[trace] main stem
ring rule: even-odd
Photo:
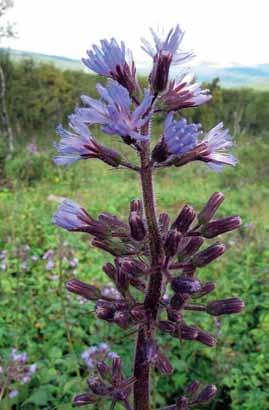
[[[153,271],[150,277],[148,286],[144,302],[148,317],[147,324],[141,325],[138,332],[134,369],[134,375],[137,381],[134,386],[134,410],[150,410],[150,365],[146,359],[146,352],[148,340],[153,337],[156,318],[157,318],[162,290],[162,273],[161,269],[164,259],[164,251],[158,225],[155,205],[153,183],[152,167],[150,163],[150,147],[148,142],[144,142],[142,148],[140,155],[141,163],[141,181],[143,197],[144,209],[147,223],[151,261],[151,267]]]

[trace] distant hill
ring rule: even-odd
[[[221,85],[225,87],[250,87],[262,89],[269,89],[269,64],[264,64],[249,66],[243,66],[235,65],[226,67],[220,66],[211,62],[203,62],[190,68],[194,71],[199,81],[210,81],[216,77],[220,78]],[[19,61],[25,58],[31,58],[39,62],[47,62],[52,63],[60,69],[83,70],[83,66],[79,60],[66,57],[42,54],[43,53],[37,53],[15,50],[10,50],[11,57],[15,60]],[[141,75],[145,75],[149,73],[150,67],[148,62],[143,62],[138,65],[138,71]],[[175,68],[173,72],[173,69],[171,74],[176,76]]]

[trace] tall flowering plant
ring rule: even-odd
[[[67,282],[67,289],[94,303],[97,318],[124,329],[133,328],[137,330],[137,336],[132,375],[123,375],[121,358],[117,355],[110,357],[104,355],[94,362],[94,372],[88,380],[88,391],[77,395],[72,403],[76,406],[98,404],[101,399],[111,400],[111,410],[118,402],[127,410],[150,410],[150,369],[155,368],[162,374],[170,375],[173,371],[172,364],[155,337],[159,332],[168,334],[174,338],[197,342],[213,348],[216,344],[215,336],[199,327],[186,323],[185,312],[190,311],[216,316],[241,312],[244,302],[235,297],[221,300],[210,299],[207,303],[204,298],[215,290],[214,282],[204,282],[197,271],[225,253],[225,246],[218,241],[202,248],[207,239],[217,238],[221,234],[238,228],[241,224],[240,216],[230,216],[220,219],[214,217],[224,198],[223,192],[214,192],[200,213],[187,203],[180,211],[176,219],[171,221],[167,213],[157,214],[153,177],[155,172],[165,167],[180,167],[195,161],[202,161],[217,172],[227,165],[236,165],[236,159],[230,152],[233,143],[228,131],[220,123],[206,133],[200,124],[189,123],[181,116],[181,109],[207,103],[211,98],[209,90],[202,90],[189,74],[182,76],[179,81],[169,80],[170,65],[179,65],[192,58],[192,53],[181,51],[183,33],[178,25],[166,35],[151,31],[153,43],[143,39],[143,49],[152,59],[153,65],[148,81],[148,89],[141,90],[136,74],[136,70],[132,55],[123,42],[102,40],[100,46],[94,45],[83,61],[86,66],[98,74],[108,78],[107,86],[97,84],[96,88],[100,98],[94,99],[85,95],[81,97],[83,105],[69,117],[70,128],[56,127],[61,140],[55,144],[59,154],[55,159],[57,165],[70,164],[78,160],[95,159],[102,161],[111,167],[128,169],[137,174],[141,184],[142,198],[131,200],[128,219],[124,221],[108,213],[101,213],[96,220],[81,205],[66,199],[59,207],[53,218],[55,224],[69,231],[85,233],[92,236],[92,245],[114,256],[114,263],[105,263],[103,270],[114,284],[114,290],[101,289],[76,279]],[[185,388],[185,394],[165,409],[184,410],[210,402],[218,392],[214,384],[203,386],[195,380]],[[100,143],[91,133],[90,128],[98,123],[104,133],[118,137],[138,154],[139,165],[130,162],[120,153]],[[161,112],[166,114],[162,134],[156,145],[152,147],[151,122]]]

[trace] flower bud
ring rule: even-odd
[[[111,280],[116,281],[116,276],[117,272],[113,264],[109,263],[108,263],[103,266],[103,270]]]
[[[215,243],[206,249],[194,255],[192,259],[192,263],[197,267],[202,267],[207,265],[219,257],[224,253],[226,249],[224,244],[219,243]]]
[[[195,404],[205,404],[209,402],[215,397],[217,393],[217,389],[215,385],[207,385],[200,393],[195,401]]]
[[[204,224],[210,221],[221,204],[224,200],[224,194],[221,192],[214,192],[203,209],[198,215],[198,220],[200,224]]]
[[[174,335],[176,328],[175,324],[170,322],[170,321],[161,320],[158,325],[160,330],[163,332],[168,333],[172,335]]]
[[[123,311],[116,311],[114,315],[113,320],[119,326],[124,329],[128,328],[128,327],[131,323],[131,317],[129,312],[125,310]]]
[[[170,303],[171,307],[176,310],[179,310],[183,308],[185,304],[189,297],[189,294],[185,293],[177,293],[171,298]]]
[[[193,326],[189,326],[184,323],[182,323],[177,330],[177,333],[173,336],[176,336],[180,338],[180,339],[191,340],[196,340],[198,335],[198,330],[197,328]]]
[[[120,267],[117,271],[116,278],[116,283],[119,290],[124,292],[125,291],[128,289],[129,284],[128,275],[125,270]]]
[[[237,298],[230,298],[228,299],[220,300],[212,302],[209,303],[206,308],[207,313],[214,316],[219,316],[224,314],[228,314],[239,313],[243,310],[245,306],[243,301],[241,299]]]
[[[196,339],[198,341],[201,343],[206,345],[210,347],[214,347],[215,346],[217,342],[215,337],[211,334],[199,328],[197,328],[197,332],[198,332]]]
[[[167,316],[168,320],[172,321],[170,322],[178,323],[182,321],[182,316],[180,312],[179,311],[172,308],[167,308]]]
[[[204,296],[210,293],[215,290],[216,286],[213,282],[207,282],[202,286],[201,290],[194,295],[195,298],[199,298]]]
[[[134,212],[138,213],[141,218],[143,215],[143,205],[141,200],[139,199],[133,199],[130,203],[130,212]]]
[[[142,241],[146,235],[146,230],[145,225],[140,215],[136,212],[131,212],[129,218],[129,224],[132,237],[137,241]]]
[[[72,403],[73,406],[83,406],[88,404],[95,403],[97,400],[98,399],[94,394],[90,393],[81,393],[83,394],[79,394],[74,397]]]
[[[196,380],[193,381],[187,386],[185,391],[187,395],[192,396],[196,393],[200,386],[200,382]]]
[[[114,317],[115,309],[115,308],[112,303],[103,300],[99,300],[96,304],[95,309],[96,314],[98,318],[104,320],[108,321],[112,321]]]
[[[204,237],[209,238],[213,238],[221,234],[237,229],[241,226],[242,222],[241,218],[238,216],[230,216],[232,217],[228,217],[216,220],[208,223],[202,227],[201,232]]]
[[[196,214],[194,208],[188,205],[185,205],[176,219],[172,225],[172,229],[176,229],[182,233],[186,233],[195,218]]]
[[[121,370],[122,366],[122,361],[120,357],[114,357],[112,363],[112,379],[114,384],[117,385],[119,384],[122,378],[122,374]]]
[[[188,400],[187,397],[183,396],[178,399],[177,398],[176,405],[176,410],[188,410],[189,408],[188,404]]]
[[[106,380],[106,379],[110,380],[111,376],[111,368],[103,361],[101,361],[96,364],[96,367],[102,379]]]
[[[145,304],[137,304],[131,309],[130,313],[135,322],[140,322],[145,320],[146,316],[146,311],[144,305]]]
[[[89,387],[92,391],[93,393],[97,395],[104,396],[108,394],[111,390],[111,388],[107,386],[106,385],[105,383],[98,378],[93,376],[93,377],[88,378],[87,382]]]
[[[185,276],[181,276],[174,278],[171,283],[171,286],[175,293],[179,293],[183,294],[183,293],[187,294],[191,294],[197,292],[201,290],[201,282],[197,279],[193,277]]]
[[[171,375],[173,372],[173,367],[167,357],[159,350],[157,354],[157,359],[156,357],[155,365],[159,372],[164,375]]]
[[[181,241],[182,235],[181,233],[175,230],[170,230],[172,231],[169,231],[165,242],[164,245],[166,256],[170,257],[174,257],[177,253],[180,241]]]
[[[166,213],[161,213],[159,216],[159,228],[162,235],[167,235],[169,227],[170,220],[168,214]]]
[[[79,295],[83,297],[88,300],[94,301],[99,299],[101,297],[101,293],[99,289],[94,286],[88,284],[76,279],[71,279],[66,283],[66,287],[68,291]]]
[[[154,63],[153,68],[150,74],[149,79],[153,93],[157,93],[161,92],[165,90],[167,86],[169,74],[169,70],[172,60],[172,54],[169,52],[162,51],[161,53],[157,53],[154,58]]]
[[[178,255],[180,258],[181,259],[192,256],[193,254],[197,252],[202,245],[204,241],[204,239],[200,236],[192,236],[194,237],[190,237],[188,242],[186,246],[181,250],[179,251]]]

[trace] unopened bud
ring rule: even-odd
[[[176,310],[179,310],[183,308],[185,304],[189,297],[189,294],[185,293],[184,294],[180,293],[177,293],[171,298],[170,303],[171,307]]]
[[[173,367],[167,357],[159,350],[157,354],[156,362],[155,363],[156,367],[161,374],[166,375],[171,375],[173,372]]]
[[[206,249],[194,255],[192,259],[192,263],[197,267],[202,267],[207,265],[219,257],[224,253],[226,249],[224,244],[218,243],[212,245]]]
[[[216,285],[212,282],[207,282],[202,286],[201,290],[194,295],[195,298],[199,298],[204,296],[214,291],[216,287]]]
[[[172,229],[176,229],[182,233],[186,233],[195,218],[196,214],[194,208],[188,205],[185,205],[178,216],[175,221],[172,225]]]
[[[109,302],[101,300],[100,300],[96,302],[95,311],[98,318],[104,320],[108,321],[112,321],[114,316],[115,311],[115,307]]]
[[[176,328],[175,324],[174,324],[169,321],[161,320],[158,325],[160,330],[163,332],[168,333],[172,335],[174,335]]]
[[[184,323],[182,323],[179,327],[175,336],[177,336],[182,339],[189,340],[196,340],[198,335],[198,330],[197,328],[193,326],[189,326]]]
[[[198,333],[196,339],[198,341],[201,343],[210,347],[214,347],[215,346],[217,342],[215,337],[211,334],[207,332],[202,330],[202,329],[197,328]]]
[[[99,289],[92,285],[88,284],[76,279],[71,279],[66,283],[66,287],[68,291],[79,295],[80,296],[84,297],[85,299],[93,301],[97,300],[101,297],[101,293]]]
[[[176,402],[176,410],[187,410],[189,409],[188,405],[188,401],[187,397],[183,396],[179,398]]]
[[[221,234],[237,229],[241,226],[242,222],[241,218],[238,216],[230,216],[232,217],[228,217],[216,220],[208,223],[202,227],[201,232],[204,237],[209,238],[213,238]]]
[[[193,277],[185,276],[181,276],[174,278],[171,283],[171,286],[175,293],[186,294],[190,294],[201,291],[201,282],[197,279]]]
[[[128,328],[128,327],[131,323],[131,317],[129,312],[127,311],[116,311],[115,315],[114,313],[113,321],[119,326],[124,329]]]
[[[117,286],[120,291],[126,291],[128,288],[129,284],[128,275],[126,271],[120,267],[117,272],[116,277],[116,282]]]
[[[146,230],[145,225],[142,218],[141,217],[137,212],[131,212],[129,218],[129,224],[132,237],[137,241],[142,241],[146,235]]]
[[[202,224],[209,222],[223,201],[224,199],[224,194],[221,192],[214,192],[203,209],[198,215],[198,221]]]
[[[109,263],[108,263],[103,266],[103,270],[108,276],[108,277],[114,281],[116,281],[116,276],[117,272],[113,264]]]
[[[84,406],[88,404],[95,403],[97,400],[98,399],[94,394],[90,393],[81,393],[83,394],[79,394],[74,397],[72,402],[73,406],[77,406],[76,407],[80,406]]]
[[[104,396],[108,394],[110,392],[111,388],[110,388],[102,381],[99,378],[95,377],[89,377],[87,381],[89,387],[92,391],[93,393],[97,395]]]
[[[122,361],[120,357],[114,357],[112,363],[112,377],[113,383],[118,386],[122,378],[122,374],[121,370],[122,366]]]
[[[205,404],[209,402],[215,397],[217,393],[217,389],[215,385],[207,385],[200,393],[195,401],[195,404]]]
[[[106,380],[106,379],[110,380],[111,376],[111,368],[103,361],[101,361],[96,364],[96,367],[102,379]]]
[[[204,239],[200,236],[192,236],[194,237],[190,237],[188,242],[186,246],[181,250],[179,251],[178,255],[180,258],[181,259],[192,256],[193,254],[197,252],[202,245],[204,241]]]
[[[159,216],[159,228],[162,235],[166,236],[168,232],[169,227],[170,219],[167,213],[161,213]]]
[[[177,253],[180,241],[182,237],[182,234],[176,230],[173,230],[169,231],[165,242],[164,245],[166,256],[170,257],[174,257]]]
[[[144,320],[145,320],[146,316],[146,311],[143,303],[139,305],[138,304],[132,308],[130,312],[131,315],[135,322],[140,322]]]
[[[211,315],[218,316],[225,314],[228,314],[239,313],[243,310],[245,306],[243,301],[241,299],[237,298],[230,298],[228,299],[220,300],[212,302],[209,303],[206,308],[207,313]]]
[[[185,391],[187,395],[192,396],[196,393],[200,386],[200,382],[196,380],[194,380],[187,386]]]
[[[133,199],[130,203],[130,212],[135,212],[139,214],[139,216],[143,217],[143,208],[142,201],[139,199]]]

